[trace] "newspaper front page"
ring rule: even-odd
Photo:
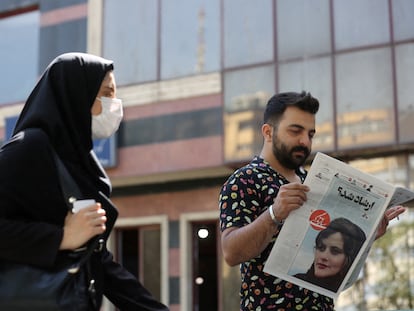
[[[414,199],[414,193],[407,189],[395,187],[375,177],[357,170],[345,163],[321,153],[317,153],[309,170],[308,175],[304,183],[310,187],[307,197],[307,202],[300,208],[290,213],[283,226],[264,268],[265,272],[300,286],[327,296],[336,299],[341,291],[353,284],[356,280],[375,238],[376,229],[380,222],[387,207],[396,205]],[[324,261],[320,255],[317,259],[317,253],[321,254],[328,251],[336,256],[337,260]],[[344,233],[348,237],[345,243]]]

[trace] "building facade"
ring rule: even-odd
[[[266,100],[276,92],[308,90],[321,102],[313,151],[322,151],[394,184],[414,188],[414,96],[410,93],[414,82],[414,0],[264,0],[260,1],[236,0],[1,0],[0,5],[0,63],[4,73],[0,89],[0,136],[5,140],[30,91],[49,62],[61,53],[75,51],[92,53],[114,60],[119,97],[124,101],[124,118],[118,133],[108,141],[97,142],[95,147],[113,183],[113,200],[121,213],[109,244],[116,258],[136,274],[151,291],[174,311],[238,310],[239,268],[226,266],[220,253],[218,195],[221,186],[234,169],[249,161],[261,148],[260,126]],[[408,308],[411,302],[409,293],[403,300],[376,305],[377,293],[372,289],[361,296],[361,283],[350,289],[338,300],[338,310],[364,310]],[[105,302],[104,310],[114,310],[110,303]],[[410,211],[401,220],[410,221]]]

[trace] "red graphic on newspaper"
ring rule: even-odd
[[[309,218],[309,221],[312,228],[318,231],[325,229],[328,226],[330,222],[330,217],[327,211],[323,210],[316,210],[311,213],[311,214]]]

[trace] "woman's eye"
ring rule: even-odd
[[[336,248],[332,248],[331,251],[332,254],[335,255],[343,254],[344,253],[342,249]]]
[[[317,250],[323,252],[326,248],[326,246],[322,245],[317,245],[316,248]]]

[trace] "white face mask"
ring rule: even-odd
[[[117,131],[121,122],[123,115],[122,100],[120,99],[106,97],[96,98],[101,101],[102,107],[102,112],[98,115],[92,115],[92,138],[97,139],[108,138]]]

